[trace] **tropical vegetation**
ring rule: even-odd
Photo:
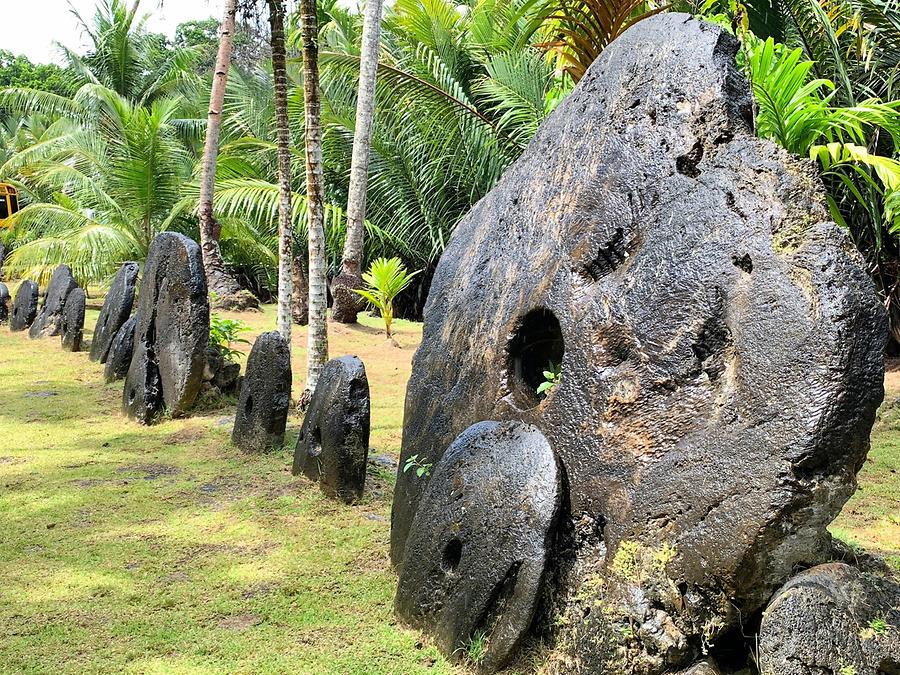
[[[738,61],[751,81],[757,104],[757,132],[795,153],[816,160],[826,185],[833,219],[849,229],[890,309],[896,337],[900,334],[898,124],[896,73],[900,60],[900,21],[890,0],[682,0],[673,4],[622,0],[398,0],[385,9],[380,25],[372,117],[361,116],[358,83],[363,57],[363,15],[331,0],[303,5],[315,20],[314,40],[304,37],[300,10],[285,16],[284,92],[287,116],[280,142],[273,60],[251,50],[231,62],[222,108],[213,202],[221,253],[232,277],[265,301],[275,296],[292,275],[304,298],[319,255],[307,256],[308,223],[321,224],[326,276],[353,271],[359,242],[364,241],[359,270],[381,257],[398,257],[410,268],[432,270],[458,221],[494,184],[606,45],[636,21],[660,11],[686,10],[723,25],[742,41]],[[53,73],[42,88],[28,76],[0,92],[0,179],[17,184],[27,205],[4,238],[14,249],[6,265],[17,275],[41,276],[65,258],[83,281],[103,282],[123,259],[141,259],[154,232],[172,228],[200,238],[202,147],[214,68],[218,21],[194,22],[181,27],[174,42],[148,32],[135,3],[99,0],[95,16],[79,20],[92,45],[85,55],[63,48],[71,91],[60,91]],[[321,146],[321,189],[309,191],[303,49],[313,41],[317,49]],[[364,202],[354,199],[352,236],[346,236],[357,119],[371,126]],[[248,41],[246,28],[237,30],[235,44]],[[310,194],[322,199],[310,212]]]

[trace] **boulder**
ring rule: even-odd
[[[131,418],[148,425],[164,410],[174,416],[182,415],[191,408],[203,383],[203,372],[210,325],[206,280],[199,246],[189,238],[175,232],[165,232],[156,236],[149,251],[140,288],[136,313],[139,318],[135,327],[134,350],[123,393],[123,410]]]
[[[502,667],[532,623],[547,566],[554,524],[561,500],[560,480],[555,457],[546,437],[533,426],[516,422],[481,422],[470,427],[455,440],[441,458],[425,490],[407,542],[395,602],[396,612],[406,621],[433,634],[445,654],[460,654],[478,633],[486,646],[479,665],[487,671]],[[412,466],[405,472],[424,482],[425,473]]]
[[[296,446],[293,464],[293,475],[305,474],[310,480],[318,483],[323,492],[330,497],[349,503],[356,501],[362,496],[365,483],[370,427],[370,407],[369,388],[364,363],[356,356],[345,356],[328,362],[322,372],[309,406]]]
[[[28,335],[33,339],[56,336],[61,334],[62,317],[66,299],[72,290],[78,287],[68,265],[63,264],[58,266],[53,272],[41,310],[31,325]]]
[[[121,327],[130,317],[134,302],[139,268],[136,262],[126,262],[118,270],[108,292],[94,330],[91,343],[90,360],[105,363],[111,346],[116,335]]]
[[[61,343],[64,350],[78,353],[82,348],[85,313],[86,297],[82,289],[76,288],[67,297],[63,313],[61,328]]]
[[[0,324],[6,323],[9,317],[9,307],[10,293],[8,287],[4,284],[0,282]]]
[[[255,342],[248,359],[245,376],[242,383],[231,441],[246,452],[261,452],[282,448],[291,396],[292,374],[289,344],[279,333],[274,331],[261,334]]]
[[[402,449],[392,513],[391,556],[402,578],[407,540],[430,483],[401,470],[411,457],[436,466],[459,433],[482,420],[512,420],[533,425],[548,439],[567,477],[559,566],[546,615],[571,672],[661,673],[682,670],[699,661],[701,645],[713,647],[763,606],[797,567],[824,561],[830,548],[826,527],[853,493],[883,389],[886,318],[861,257],[844,231],[830,220],[814,165],[755,137],[749,84],[735,67],[736,39],[714,26],[674,12],[639,21],[607,48],[570,95],[543,124],[521,157],[460,222],[437,269],[425,311],[424,333],[407,390]],[[544,373],[559,368],[560,377],[546,389]]]
[[[37,284],[29,280],[24,280],[18,288],[15,298],[10,319],[10,330],[14,332],[27,330],[35,319],[37,314],[39,289]]]
[[[900,583],[893,579],[872,573],[867,573],[843,563],[829,563],[812,568],[793,578],[777,592],[764,613],[759,638],[760,671],[784,675],[826,675],[851,672],[857,675],[894,675],[900,672]]]
[[[123,379],[127,376],[133,356],[135,330],[138,319],[135,314],[127,320],[117,332],[108,351],[104,369],[104,380],[108,383]]]
[[[212,384],[223,394],[231,395],[237,392],[237,385],[241,370],[240,364],[231,362],[227,362],[216,374]]]

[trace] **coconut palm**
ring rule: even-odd
[[[366,190],[372,129],[375,109],[375,91],[383,5],[382,0],[368,0],[365,7],[355,128],[348,192],[348,221],[340,272],[332,287],[334,299],[332,316],[336,321],[344,323],[355,323],[360,306],[356,295],[348,291],[359,289],[364,281],[361,275],[364,250],[364,225],[366,205]]]
[[[309,255],[309,286],[307,376],[304,398],[309,398],[314,390],[328,357],[326,269],[324,218],[324,193],[322,133],[321,126],[321,99],[318,57],[318,22],[316,0],[300,0],[300,15],[303,50],[304,136],[305,140],[307,232]]]
[[[85,84],[71,100],[10,91],[0,93],[0,105],[22,105],[29,110],[52,110],[59,116],[39,142],[17,153],[0,168],[0,175],[14,177],[17,183],[26,185],[33,201],[12,218],[18,245],[6,263],[12,273],[33,278],[48,276],[55,266],[66,261],[82,283],[102,280],[114,273],[122,261],[145,258],[154,234],[173,223],[169,222],[171,206],[178,201],[180,186],[190,178],[194,160],[179,137],[187,123],[180,117],[181,97],[158,98],[148,106],[139,105],[98,84]]]
[[[207,121],[205,145],[201,165],[201,181],[199,211],[199,232],[203,263],[209,289],[216,294],[218,305],[227,307],[240,289],[236,281],[229,275],[220,248],[221,227],[214,215],[213,200],[221,130],[222,114],[230,67],[237,9],[235,0],[226,0],[223,19],[219,33],[219,45],[213,76]]]

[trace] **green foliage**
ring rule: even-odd
[[[557,365],[550,362],[548,365],[548,370],[543,371],[544,382],[541,383],[536,392],[539,395],[548,395],[559,383],[561,379],[561,365]]]
[[[250,344],[248,340],[239,337],[241,333],[247,332],[249,328],[246,324],[239,320],[225,319],[216,314],[211,314],[210,320],[209,347],[218,351],[226,361],[235,362],[242,356],[242,352],[233,348],[234,344]]]
[[[13,87],[31,89],[49,92],[62,96],[68,96],[74,93],[72,81],[72,73],[54,64],[34,64],[26,57],[22,55],[15,55],[7,50],[0,49],[0,89]]]
[[[367,287],[361,290],[353,290],[359,295],[378,309],[385,324],[386,336],[392,338],[391,327],[393,319],[393,301],[399,293],[409,286],[414,276],[419,272],[408,273],[400,258],[379,258],[372,263],[368,272],[363,273],[362,277]]]
[[[483,661],[486,654],[487,646],[487,635],[486,631],[480,630],[473,633],[462,649],[469,662],[477,667]]]
[[[854,666],[850,665],[842,665],[838,671],[838,675],[857,675],[857,671]]]
[[[875,636],[881,636],[887,634],[890,628],[890,626],[883,617],[876,617],[869,622],[868,626]]]
[[[432,463],[425,463],[419,460],[419,455],[417,454],[409,457],[404,465],[403,472],[407,473],[411,470],[415,469],[417,477],[421,478],[430,476],[433,465]]]

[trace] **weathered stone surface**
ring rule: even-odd
[[[15,297],[10,318],[10,330],[15,332],[27,330],[31,325],[37,315],[39,287],[33,281],[27,280],[21,283]]]
[[[133,356],[135,331],[138,318],[135,314],[125,322],[116,334],[108,351],[104,369],[104,377],[107,384],[112,382],[123,379],[127,376]]]
[[[223,394],[229,395],[234,394],[237,390],[237,384],[241,371],[240,364],[236,363],[227,363],[217,372],[212,384]]]
[[[68,296],[65,303],[61,325],[61,344],[64,351],[79,352],[82,348],[85,313],[86,297],[84,291],[76,287]]]
[[[242,382],[232,436],[233,443],[247,452],[262,452],[283,447],[291,396],[292,374],[289,347],[286,340],[276,331],[261,334],[254,344],[247,362],[246,374]]]
[[[62,318],[65,302],[70,292],[78,287],[68,265],[63,264],[58,266],[54,271],[48,286],[43,306],[29,329],[29,336],[34,339],[47,337],[58,336],[61,331]]]
[[[523,155],[459,225],[439,265],[425,312],[424,334],[407,392],[401,466],[413,455],[435,466],[458,433],[481,420],[517,420],[534,425],[546,436],[565,470],[568,488],[565,525],[573,540],[560,550],[559,613],[603,605],[605,612],[590,611],[595,629],[578,633],[584,616],[557,631],[571,652],[566,672],[658,673],[687,668],[699,659],[699,644],[716,642],[762,606],[798,565],[822,562],[828,547],[827,525],[855,489],[855,476],[869,449],[868,435],[882,394],[885,317],[861,258],[844,232],[829,221],[813,166],[753,136],[750,88],[735,67],[736,40],[721,29],[673,12],[638,22],[605,51],[573,92],[542,126]],[[403,575],[403,550],[427,484],[399,470],[392,517],[392,559]],[[562,365],[560,384],[545,398],[535,394],[550,363]]]
[[[151,245],[141,282],[136,314],[139,318],[135,328],[134,351],[123,393],[123,409],[128,416],[144,424],[151,423],[163,409],[177,417],[191,408],[201,388],[210,326],[207,287],[199,246],[187,237],[174,232],[164,232],[156,237]]]
[[[370,427],[370,408],[369,387],[364,364],[356,356],[345,356],[328,362],[323,370],[309,406],[296,446],[293,465],[293,475],[302,473],[317,483],[326,495],[351,504],[362,496],[365,483]]]
[[[10,293],[8,287],[4,284],[0,282],[0,324],[6,323],[9,317],[9,307]]]
[[[487,647],[480,665],[488,671],[503,665],[532,622],[542,585],[561,494],[556,461],[547,439],[534,426],[513,422],[482,422],[467,429],[456,439],[438,463],[424,493],[406,545],[395,605],[398,614],[411,624],[434,633],[438,646],[448,655],[463,650],[475,633],[484,633]]]
[[[900,672],[900,583],[893,579],[861,571],[844,563],[830,563],[813,568],[795,577],[779,590],[764,613],[759,641],[761,672],[782,675],[827,675],[850,672],[860,675],[894,675]]]
[[[134,262],[126,262],[120,267],[110,287],[94,330],[91,343],[90,360],[105,363],[111,346],[116,335],[121,327],[128,319],[133,308],[139,268],[138,264]]]

